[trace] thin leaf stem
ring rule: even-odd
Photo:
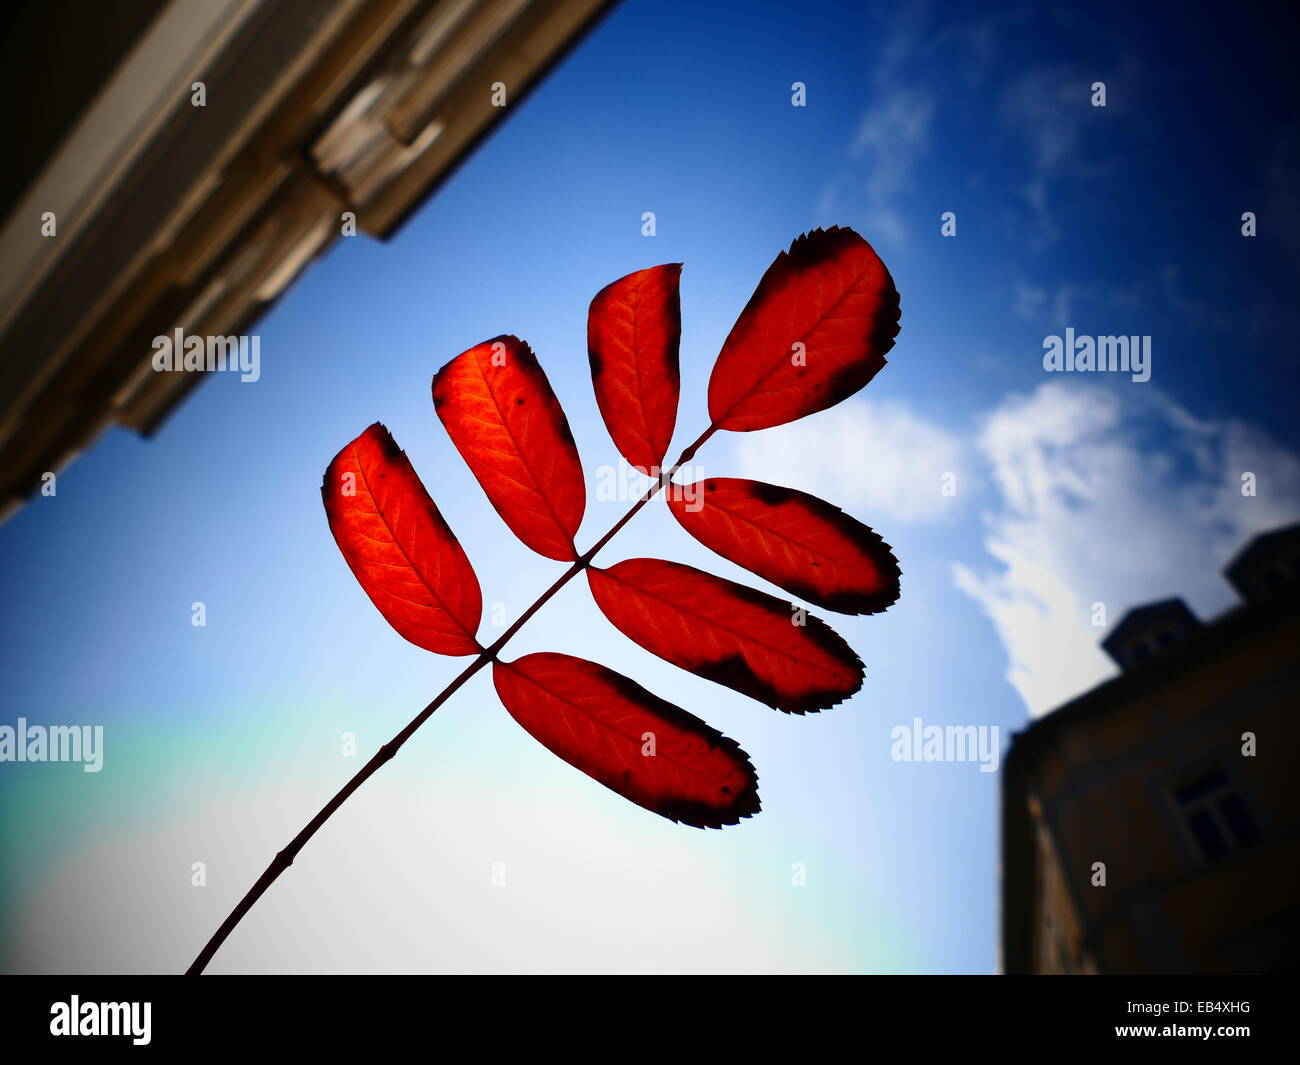
[[[589,565],[594,555],[612,539],[638,511],[666,486],[681,466],[692,459],[698,450],[716,432],[716,426],[711,426],[685,449],[670,469],[662,470],[658,479],[614,526],[583,554],[495,641],[487,647],[428,704],[420,713],[378,751],[330,800],[275,858],[223,922],[187,970],[187,975],[201,975],[217,951],[250,909],[289,866],[303,847],[345,801],[372,775],[391,758],[436,710],[488,663],[495,660],[502,647],[556,594],[574,577]]]

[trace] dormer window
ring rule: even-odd
[[[1300,539],[1300,522],[1256,536],[1235,557],[1224,570],[1225,574],[1243,599],[1249,602],[1273,598],[1300,578],[1300,558],[1296,554]]]
[[[1178,644],[1199,628],[1200,622],[1180,599],[1170,599],[1146,605],[1129,611],[1103,643],[1104,650],[1124,669],[1135,668],[1155,656]]]

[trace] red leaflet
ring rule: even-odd
[[[579,456],[568,422],[532,350],[515,336],[500,336],[469,349],[444,366],[434,377],[432,391],[436,410],[454,443],[503,520],[523,543],[544,556],[564,562],[578,557],[572,540],[580,526],[585,506],[585,488]]]
[[[603,288],[591,302],[588,320],[589,359],[598,406],[611,437],[627,462],[649,476],[651,467],[659,467],[670,443],[676,419],[679,391],[679,347],[681,327],[679,285],[682,263],[652,267],[628,275]]]
[[[898,599],[900,570],[890,548],[874,531],[827,502],[803,492],[751,480],[718,478],[698,482],[686,493],[670,493],[667,500],[672,513],[687,532],[715,552],[806,601],[846,614],[869,614],[882,611]]]
[[[384,426],[377,422],[339,452],[327,468],[321,490],[330,529],[348,565],[373,603],[398,633],[417,646],[445,655],[468,655],[481,649],[475,637],[481,615],[481,592],[471,564],[407,459]]]
[[[858,690],[863,682],[863,665],[849,646],[823,622],[774,597],[681,564],[642,558],[624,561],[604,570],[593,567],[587,572],[594,599],[606,617],[629,638],[663,659],[786,712],[799,713],[832,707]]]
[[[509,663],[495,662],[493,672],[495,688],[508,711],[526,731],[565,761],[629,800],[669,819],[702,828],[729,825],[760,811],[756,775],[746,753],[733,741],[680,708],[657,697],[628,678],[595,663],[563,654],[538,652]]]
[[[899,329],[899,297],[889,272],[869,244],[852,229],[833,227],[800,236],[769,268],[727,338],[712,371],[708,396],[710,417],[717,428],[748,431],[779,425],[830,407],[862,388],[883,366]]]

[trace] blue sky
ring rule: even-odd
[[[537,351],[575,431],[591,497],[579,544],[590,544],[627,506],[595,498],[599,468],[618,461],[592,398],[585,352],[586,305],[602,285],[641,266],[683,261],[682,404],[674,453],[702,429],[711,361],[766,265],[803,230],[848,224],[870,239],[895,274],[903,326],[889,365],[860,396],[794,426],[711,442],[696,461],[703,476],[749,475],[823,494],[893,543],[904,570],[902,601],[882,616],[830,620],[867,662],[867,684],[850,703],[804,720],[783,716],[649,656],[609,627],[574,581],[510,646],[581,654],[626,673],[739,740],[759,769],[763,814],[725,833],[684,830],[630,805],[559,762],[511,722],[482,673],[332,820],[221,951],[213,970],[992,971],[996,968],[998,775],[972,765],[893,762],[890,729],[911,722],[999,726],[1003,737],[1108,674],[1090,613],[1178,592],[1207,615],[1231,603],[1217,569],[1245,536],[1300,514],[1293,297],[1300,261],[1294,76],[1276,34],[1252,31],[1248,19],[1098,3],[1047,13],[1037,5],[629,4],[619,6],[389,243],[342,239],[261,323],[261,380],[211,379],[148,442],[113,430],[0,531],[5,722],[103,723],[106,768],[0,765],[0,949],[6,970],[180,970],[275,852],[361,763],[340,755],[340,734],[355,732],[361,761],[412,717],[463,665],[404,644],[365,600],[331,541],[319,502],[320,475],[334,452],[375,419],[387,423],[465,545],[490,604],[513,620],[564,567],[533,556],[502,526],[433,415],[428,382],[440,365],[483,338],[515,332]],[[1043,373],[1043,338],[1064,331],[1152,336],[1153,379]],[[692,542],[658,505],[641,513],[600,559],[657,555],[756,582]],[[1259,236],[1241,236],[1241,212],[1257,212]],[[1107,107],[1090,106],[1092,82],[1106,82]],[[939,235],[943,211],[957,213],[957,236]],[[1258,496],[1240,495],[1244,471],[1258,474]],[[206,603],[207,627],[190,625],[192,602]],[[793,82],[806,83],[807,107],[790,106]],[[207,887],[190,885],[195,861],[207,864]]]

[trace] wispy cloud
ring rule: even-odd
[[[855,156],[864,156],[870,160],[871,168],[866,183],[867,192],[873,200],[890,200],[906,187],[916,162],[928,146],[928,136],[935,105],[933,93],[921,89],[899,88],[881,97],[862,119],[852,151]]]
[[[1020,194],[1029,211],[1031,228],[1023,236],[1031,248],[1041,250],[1061,238],[1056,202],[1061,185],[1115,174],[1124,161],[1114,131],[1117,123],[1131,124],[1135,113],[1129,102],[1141,92],[1142,68],[1126,55],[1097,65],[1070,63],[1029,66],[1010,80],[1001,91],[996,110],[997,127],[1003,137],[1019,145],[1024,157]],[[1100,81],[1106,84],[1106,107],[1092,106],[1093,84]],[[1093,130],[1107,130],[1102,137],[1089,136]]]
[[[859,123],[849,150],[853,165],[830,180],[822,195],[820,206],[823,215],[834,216],[848,210],[864,219],[862,224],[873,240],[897,246],[906,243],[907,229],[898,201],[912,182],[916,166],[929,150],[931,129],[936,107],[936,93],[922,81],[916,68],[928,34],[928,4],[904,4],[881,16],[873,40],[872,64],[869,75],[869,105]]]
[[[1150,300],[1150,286],[1139,283],[1121,285],[1090,281],[1065,280],[1032,282],[1018,275],[1010,284],[1011,310],[1019,319],[1061,332],[1068,326],[1079,326],[1100,312],[1110,315],[1120,312],[1134,313],[1140,311]]]
[[[1040,17],[1031,7],[1014,5],[965,17],[947,11],[938,19],[928,3],[904,3],[880,13],[873,28],[869,53],[867,106],[848,148],[853,164],[829,182],[820,202],[825,215],[853,209],[877,235],[898,246],[906,242],[907,229],[905,205],[919,166],[939,140],[940,108],[950,108],[962,122],[983,121],[990,142],[1007,141],[1023,156],[1017,191],[1030,212],[1030,229],[1023,238],[1041,248],[1060,238],[1053,208],[1054,187],[1065,177],[1107,172],[1115,163],[1086,150],[1084,133],[1099,113],[1090,103],[1091,86],[1103,73],[1075,64],[999,65],[1017,32],[1025,30]],[[991,100],[989,115],[981,119],[962,110],[965,98]],[[1137,74],[1131,61],[1109,65],[1130,90]],[[1109,118],[1123,106],[1099,112]]]
[[[1084,123],[1093,116],[1088,92],[1092,80],[1082,68],[1055,66],[1030,69],[1019,75],[1003,92],[998,108],[998,118],[1004,131],[1026,148],[1028,159],[1022,194],[1034,217],[1034,240],[1041,245],[1053,242],[1060,236],[1049,202],[1049,189],[1060,178],[1080,163],[1079,149]]]

